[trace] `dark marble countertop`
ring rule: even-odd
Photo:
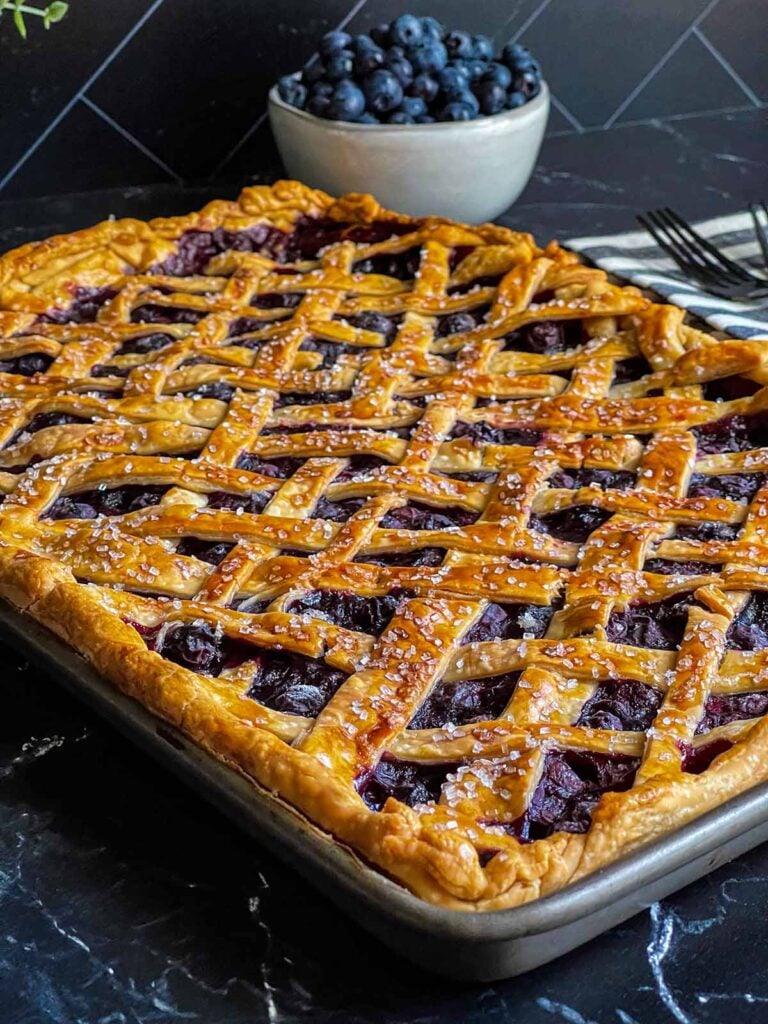
[[[764,920],[768,903],[768,850],[755,850],[580,949],[523,977],[489,985],[460,984],[431,977],[382,947],[322,896],[60,689],[54,681],[4,648],[5,677],[0,749],[0,1004],[3,1024],[149,1024],[153,1022],[345,1022],[405,1024],[440,1022],[611,1024],[713,1024],[736,1016],[741,1024],[764,1022],[768,1016],[768,968],[764,950]],[[525,194],[503,221],[535,232],[540,240],[631,227],[636,211],[670,203],[692,218],[737,210],[764,191],[768,148],[763,111],[617,128],[547,139],[537,171]],[[0,249],[91,222],[109,214],[146,216],[192,209],[215,194],[236,194],[235,184],[211,189],[146,188],[0,204]]]

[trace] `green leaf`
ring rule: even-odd
[[[54,0],[45,10],[45,17],[48,24],[54,24],[59,22],[67,15],[69,4],[60,0]]]
[[[22,12],[17,9],[14,12],[13,17],[14,23],[20,35],[23,39],[27,39],[27,31]]]

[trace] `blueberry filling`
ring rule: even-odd
[[[555,488],[574,489],[591,486],[598,486],[603,490],[608,489],[625,490],[631,488],[635,481],[635,474],[631,472],[605,469],[572,469],[560,468],[553,473],[549,480],[550,486]]]
[[[134,485],[111,489],[97,489],[57,498],[43,518],[54,519],[74,518],[79,519],[93,519],[100,515],[109,516],[121,515],[158,504],[169,487],[163,486]]]
[[[293,475],[304,463],[305,458],[288,456],[269,459],[265,459],[254,453],[243,453],[237,461],[237,468],[272,477],[284,479]]]
[[[741,529],[741,524],[714,522],[701,522],[694,524],[678,525],[675,535],[676,539],[683,539],[703,542],[716,541],[731,541],[736,539]]]
[[[435,567],[441,564],[446,554],[446,550],[438,547],[426,547],[410,551],[390,554],[378,553],[367,555],[362,554],[355,557],[355,562],[361,562],[383,566],[404,567],[419,567],[423,566]]]
[[[713,695],[708,698],[705,705],[704,716],[696,728],[696,735],[702,734],[735,721],[741,721],[764,716],[768,711],[768,691],[759,692]]]
[[[208,507],[217,509],[254,514],[261,513],[273,496],[273,491],[258,491],[245,494],[236,494],[225,492],[215,492],[208,495]]]
[[[117,294],[115,290],[108,288],[78,287],[72,290],[73,300],[66,309],[53,309],[40,316],[39,321],[55,324],[82,323],[89,323],[95,321],[102,306]]]
[[[175,339],[163,333],[151,333],[125,341],[116,353],[117,355],[138,354],[146,354],[163,348],[173,343]]]
[[[650,727],[663,700],[663,694],[652,686],[633,680],[614,680],[599,684],[594,693],[584,705],[575,724],[579,726],[620,731],[645,731]]]
[[[304,297],[304,293],[265,293],[252,296],[250,303],[253,307],[261,309],[293,309],[297,307]]]
[[[504,349],[546,355],[558,353],[577,346],[583,342],[583,332],[581,324],[578,320],[556,321],[544,320],[528,324],[506,335],[504,339]]]
[[[645,572],[667,575],[698,575],[702,574],[706,575],[718,572],[721,565],[693,560],[684,560],[678,561],[656,558],[646,560],[644,567]]]
[[[478,471],[474,471],[446,474],[450,479],[467,482],[492,482],[496,480],[498,475],[498,471],[489,471],[482,470]]]
[[[449,725],[461,726],[480,721],[496,720],[503,712],[511,699],[520,676],[520,672],[509,672],[487,678],[464,680],[448,683],[442,682],[436,686],[419,708],[409,724],[408,729],[434,729]]]
[[[477,519],[479,513],[455,507],[438,509],[431,506],[416,502],[411,502],[405,506],[390,511],[382,519],[380,523],[381,528],[415,530],[442,530],[469,525]]]
[[[274,407],[279,408],[291,405],[329,404],[347,401],[351,398],[351,391],[339,391],[337,392],[285,392],[280,394],[275,402]]]
[[[385,460],[377,456],[359,455],[353,455],[348,458],[348,464],[335,478],[335,483],[345,482],[363,477],[384,465],[388,464]]]
[[[538,638],[544,635],[554,612],[554,606],[541,606],[522,604],[500,604],[490,603],[477,622],[471,627],[462,640],[462,645],[478,642],[515,639],[524,636]]]
[[[226,402],[231,400],[235,392],[234,387],[221,381],[215,381],[202,384],[193,390],[185,393],[185,397],[191,399],[211,398]]]
[[[761,412],[752,414],[728,416],[713,422],[694,427],[691,431],[697,439],[697,446],[699,454],[714,454],[732,451],[745,451],[768,446],[768,413]]]
[[[366,503],[364,498],[353,498],[334,502],[322,496],[317,503],[312,517],[318,519],[324,519],[339,523],[345,522]]]
[[[449,774],[459,768],[458,764],[442,764],[432,765],[423,763],[398,760],[385,755],[374,768],[362,774],[355,782],[359,794],[368,807],[375,811],[381,811],[387,800],[391,797],[411,807],[427,803],[433,803],[439,800],[441,789]]]
[[[19,429],[10,440],[9,444],[15,443],[18,438],[25,434],[33,434],[48,427],[80,423],[87,423],[92,421],[88,418],[66,413],[54,412],[38,413],[31,419],[27,425]]]
[[[93,367],[90,372],[90,375],[95,378],[114,377],[126,378],[131,371],[132,367],[120,367],[107,364],[100,364]]]
[[[529,807],[523,815],[504,829],[524,841],[533,841],[545,838],[558,831],[582,833],[589,829],[593,810],[603,793],[610,791],[624,791],[631,788],[639,763],[639,758],[582,751],[564,751],[547,754],[542,777],[534,793]]]
[[[29,354],[0,361],[0,372],[9,373],[25,376],[31,376],[35,374],[44,373],[49,368],[53,361],[53,357],[47,355],[36,353]]]
[[[365,354],[366,349],[355,345],[315,338],[308,338],[303,341],[300,347],[300,351],[310,351],[318,353],[324,357],[320,368],[331,368],[342,354],[360,355]]]
[[[704,399],[710,401],[730,401],[753,395],[764,386],[750,379],[738,375],[706,382],[703,387],[702,391]]]
[[[753,593],[744,608],[731,624],[726,635],[727,648],[746,651],[753,651],[762,650],[768,647],[768,593],[762,592]]]
[[[418,271],[420,264],[420,248],[413,248],[402,253],[394,254],[378,254],[361,260],[355,263],[352,268],[352,273],[384,275],[404,281],[413,279]]]
[[[228,332],[228,337],[233,338],[247,333],[259,331],[266,326],[266,322],[257,318],[244,316],[236,319],[231,325]]]
[[[694,747],[689,744],[681,745],[683,771],[690,774],[699,774],[708,769],[716,757],[731,747],[732,743],[726,739],[718,739],[701,746]]]
[[[614,373],[613,384],[617,385],[637,380],[652,372],[651,368],[647,361],[643,355],[637,355],[616,362],[614,366]]]
[[[477,288],[496,287],[499,283],[501,279],[501,275],[481,275],[468,282],[453,286],[449,289],[448,294],[452,296],[457,295],[465,294]]]
[[[397,590],[385,595],[366,597],[350,592],[342,591],[313,591],[291,602],[287,610],[295,614],[308,614],[340,627],[373,635],[380,636],[389,624],[395,613],[398,606],[408,594],[402,590]]]
[[[542,515],[531,514],[528,526],[535,531],[548,534],[557,539],[580,544],[585,542],[594,531],[605,523],[613,515],[610,511],[586,505],[577,505]]]
[[[512,427],[504,428],[496,427],[486,421],[477,421],[471,422],[457,421],[447,440],[466,438],[475,444],[488,443],[504,445],[526,445],[535,446],[542,439],[542,434],[538,430]]]
[[[396,334],[399,317],[393,319],[381,313],[373,311],[365,311],[347,318],[336,318],[346,320],[349,325],[357,329],[370,331],[381,334],[384,338],[387,344],[391,344]]]
[[[135,308],[131,314],[131,323],[178,324],[196,324],[209,313],[205,310],[167,306],[153,303],[148,303]]]
[[[176,549],[177,554],[196,558],[212,565],[219,565],[235,545],[229,542],[213,542],[193,537],[182,538]]]
[[[710,475],[696,474],[692,477],[688,490],[688,497],[724,498],[736,501],[749,502],[766,482],[767,473],[742,473],[738,474]]]
[[[439,338],[460,333],[467,333],[473,330],[483,319],[488,307],[484,307],[475,313],[469,312],[459,312],[442,316],[438,320],[438,324],[435,336]]]
[[[692,593],[677,594],[658,603],[630,605],[623,611],[612,611],[606,627],[606,637],[609,641],[620,644],[628,644],[638,647],[665,650],[675,650],[679,648],[686,628],[689,608],[695,602]]]
[[[230,250],[257,252],[272,256],[279,252],[285,245],[287,235],[268,225],[258,225],[245,231],[233,232],[219,227],[212,232],[192,230],[183,233],[178,240],[176,253],[167,258],[164,262],[153,268],[153,273],[181,277],[202,275],[211,259],[222,252]]]
[[[257,669],[246,695],[259,703],[276,711],[299,716],[314,717],[322,710],[347,677],[342,671],[332,668],[323,661],[286,651],[258,651],[256,658]]]

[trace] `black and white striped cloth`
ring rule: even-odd
[[[587,257],[600,267],[639,286],[653,290],[670,302],[688,310],[716,328],[740,339],[768,338],[768,298],[751,303],[732,302],[707,293],[685,278],[684,274],[656,244],[644,229],[615,235],[572,238],[563,244]],[[761,274],[761,256],[751,216],[745,212],[700,222],[694,225],[697,231],[710,240],[727,255]]]

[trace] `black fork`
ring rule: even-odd
[[[651,234],[661,248],[673,259],[686,275],[702,284],[708,292],[733,300],[742,301],[768,297],[768,280],[757,276],[723,254],[719,249],[693,229],[688,223],[671,209],[666,208],[638,216],[638,220]],[[757,231],[761,246],[765,245],[768,252],[768,240],[763,237],[762,229]],[[758,225],[757,215],[753,210],[753,217]]]

